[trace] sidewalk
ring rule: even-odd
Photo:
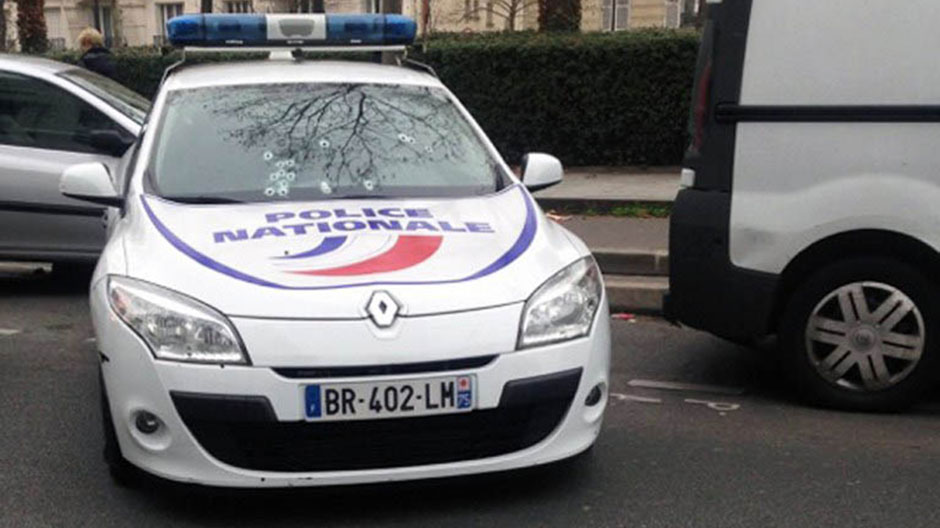
[[[604,275],[612,312],[659,313],[662,307],[662,296],[668,289],[668,253],[669,219],[652,219],[606,216],[562,216],[558,221],[581,238],[591,249]],[[612,205],[632,203],[672,203],[679,189],[679,167],[645,169],[631,168],[586,167],[568,169],[561,184],[534,194],[544,209],[581,205],[574,210],[585,210],[591,205]]]
[[[576,234],[591,248],[618,248],[622,249],[667,251],[668,245],[669,219],[622,218],[607,216],[574,216],[569,219],[559,222],[565,227]]]
[[[577,235],[588,245],[603,272],[612,313],[622,312],[658,314],[662,309],[662,296],[668,289],[668,241],[669,219],[645,219],[602,216],[576,216],[558,221],[559,223]]]
[[[534,194],[539,202],[555,206],[565,202],[597,202],[630,203],[643,202],[664,203],[674,201],[679,188],[680,167],[660,167],[645,169],[630,167],[577,167],[567,169],[562,183]]]

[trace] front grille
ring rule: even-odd
[[[324,367],[304,367],[298,368],[282,367],[272,368],[276,373],[284,377],[295,379],[319,379],[341,377],[357,377],[410,374],[453,371],[481,368],[496,360],[497,355],[490,355],[450,360],[412,363],[360,366]]]
[[[281,422],[257,419],[263,412],[251,412],[252,420],[239,419],[223,409],[232,405],[231,400],[220,400],[220,412],[195,412],[200,407],[185,404],[192,395],[173,393],[173,399],[185,423],[200,444],[216,459],[236,467],[257,470],[292,472],[392,468],[487,458],[525,449],[538,443],[556,429],[566,414],[579,384],[581,369],[507,383],[497,408],[452,415],[340,422]],[[249,399],[237,403],[244,406]]]

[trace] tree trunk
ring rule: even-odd
[[[431,0],[422,0],[421,4],[422,6],[420,15],[421,25],[421,30],[422,38],[426,39],[429,29],[430,18]]]
[[[576,32],[580,31],[581,12],[581,0],[539,0],[537,4],[538,10],[538,19],[539,31],[546,32],[564,31],[565,32]]]
[[[17,14],[17,29],[21,50],[25,53],[43,53],[48,49],[47,31],[43,9],[44,0],[19,0]]]
[[[515,25],[519,3],[523,0],[509,0],[511,4],[510,4],[506,19],[506,29],[510,31],[515,31]]]
[[[0,51],[6,51],[6,29],[7,25],[5,9],[5,0],[0,0]]]
[[[201,0],[200,7],[200,13],[212,13],[213,9],[213,0]]]

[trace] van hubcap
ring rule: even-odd
[[[856,282],[838,288],[823,299],[816,307],[809,318],[805,332],[806,348],[811,363],[822,377],[834,385],[857,391],[871,391],[889,388],[899,383],[912,372],[922,357],[925,333],[923,320],[919,309],[907,295],[893,286],[876,282]]]

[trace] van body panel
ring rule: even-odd
[[[815,242],[843,232],[870,229],[893,231],[919,239],[935,249],[940,249],[940,208],[940,196],[940,124],[926,123],[738,123],[735,156],[735,175],[731,202],[730,257],[735,266],[768,273],[781,274],[790,261]]]
[[[754,0],[751,13],[740,101],[741,105],[940,105],[940,64],[936,59],[936,50],[940,48],[940,32],[936,29],[940,16],[940,3],[935,0],[825,0]]]
[[[663,303],[668,319],[739,341],[758,338],[775,331],[779,302],[787,297],[781,275],[804,250],[836,234],[874,230],[898,232],[940,251],[940,108],[940,64],[934,56],[940,42],[935,20],[940,20],[940,3],[935,0],[826,0],[726,0],[708,5],[708,23],[712,25],[711,41],[701,51],[692,108],[706,96],[707,108],[691,117],[692,144],[683,165],[697,173],[694,187],[681,190],[673,208],[670,231],[670,292]],[[698,90],[705,78],[709,91]]]

